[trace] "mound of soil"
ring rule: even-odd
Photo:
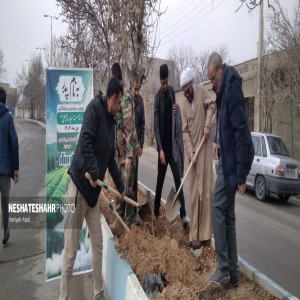
[[[171,222],[166,220],[163,207],[156,228],[154,225],[154,219],[151,214],[147,216],[142,226],[136,226],[132,224],[128,224],[131,231],[127,235],[120,222],[113,231],[115,237],[117,249],[129,263],[140,282],[142,283],[145,272],[155,275],[160,275],[164,282],[165,286],[155,299],[162,300],[184,300],[209,299],[213,300],[246,299],[253,299],[275,300],[277,298],[269,294],[254,282],[246,278],[243,274],[239,274],[240,282],[239,288],[232,288],[230,284],[227,286],[221,286],[212,283],[208,283],[208,278],[215,270],[217,264],[213,247],[204,247],[201,254],[196,258],[187,246],[188,236],[188,232],[184,232],[179,218]],[[115,216],[111,213],[105,202],[101,199],[101,211],[105,217],[109,225],[115,224]],[[138,198],[141,203],[145,203],[145,195],[142,191],[138,191]],[[116,197],[105,191],[106,196],[111,200]],[[150,203],[153,212],[153,198]]]

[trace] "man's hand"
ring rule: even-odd
[[[246,188],[246,183],[242,184],[239,184],[238,186],[238,190],[241,195],[244,195]]]
[[[205,126],[204,129],[204,135],[205,139],[208,139],[209,135],[209,127]]]
[[[176,114],[176,104],[173,104],[173,113]]]
[[[218,148],[216,143],[214,143],[212,144],[213,152],[213,157],[216,161],[218,158]]]
[[[97,181],[93,181],[92,179],[90,180],[89,180],[92,187],[95,188],[97,187]]]
[[[130,157],[126,158],[125,167],[125,171],[126,169],[127,174],[130,174],[132,169],[132,158],[128,158]]]
[[[143,148],[142,150],[141,146],[139,146],[138,151],[138,156],[141,157],[143,152]]]
[[[19,181],[19,171],[16,171],[15,169],[14,174],[14,181],[16,185]]]
[[[192,161],[194,166],[196,164],[195,153],[196,152],[193,152],[191,153],[189,159],[191,163]]]
[[[165,155],[163,150],[160,150],[160,160],[162,165],[166,165]]]

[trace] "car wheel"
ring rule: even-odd
[[[289,200],[290,196],[289,195],[281,194],[283,195],[279,195],[279,197],[280,201],[285,203]]]
[[[266,184],[264,177],[261,175],[260,175],[256,178],[255,185],[255,194],[258,200],[263,202],[266,201],[267,197]]]

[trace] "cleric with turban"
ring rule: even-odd
[[[210,243],[212,232],[211,200],[213,185],[213,175],[212,152],[211,144],[207,139],[210,133],[210,129],[212,124],[212,117],[214,113],[215,104],[213,98],[205,87],[201,84],[193,84],[194,78],[194,71],[190,68],[186,68],[182,73],[180,77],[180,85],[187,101],[182,101],[182,119],[184,147],[190,162],[193,162],[193,166],[190,171],[189,175],[190,185],[190,246],[195,250]],[[203,137],[207,138],[206,139],[199,154],[195,157],[196,150],[200,144]]]

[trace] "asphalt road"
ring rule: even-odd
[[[295,296],[300,297],[300,216],[300,201],[290,199],[288,203],[284,204],[280,203],[278,199],[272,199],[268,202],[264,203],[258,201],[252,192],[248,192],[243,196],[237,195],[236,200],[236,210],[238,251],[239,255],[245,259],[256,268]],[[157,152],[149,148],[145,148],[139,164],[139,181],[148,186],[151,190],[155,191],[157,174]],[[173,176],[169,167],[168,168],[163,189],[162,197],[166,199],[171,188],[174,184]],[[184,192],[187,212],[191,211],[189,207],[188,179],[184,186]]]
[[[18,225],[17,228],[12,229],[13,225],[10,224],[11,230],[9,243],[7,247],[0,247],[0,276],[1,280],[0,289],[0,299],[11,300],[19,299],[32,300],[44,300],[58,299],[60,280],[55,280],[45,283],[45,244],[46,240],[45,235],[45,214],[40,214],[31,217],[30,224],[26,224],[28,229],[21,229],[23,225]],[[11,196],[10,201],[20,203],[24,202],[31,203],[45,203],[45,130],[39,125],[31,121],[16,118],[15,123],[19,139],[20,167],[20,181],[17,185],[12,184]],[[90,274],[75,276],[73,281],[76,295],[73,299],[92,299],[93,289],[92,279]]]

